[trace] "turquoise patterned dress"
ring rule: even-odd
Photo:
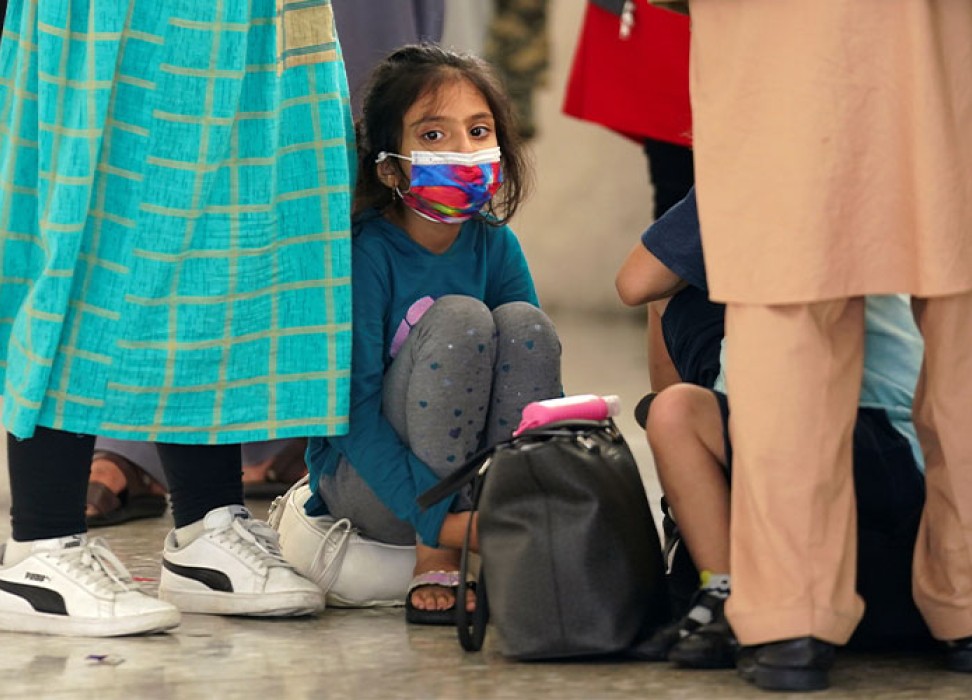
[[[0,368],[4,426],[17,437],[29,437],[38,426],[125,439],[208,444],[343,433],[347,425],[350,360],[350,206],[354,148],[347,85],[328,0],[11,0],[0,47]]]

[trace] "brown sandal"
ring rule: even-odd
[[[156,483],[148,474],[120,455],[111,452],[101,451],[94,454],[93,459],[105,459],[116,465],[124,475],[127,486],[117,495],[103,483],[90,481],[87,490],[87,504],[96,510],[96,514],[87,516],[87,527],[92,528],[114,525],[133,520],[158,517],[165,512],[167,505],[166,496],[152,492],[152,486]]]

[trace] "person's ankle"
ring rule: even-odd
[[[416,547],[416,564],[413,572],[414,576],[436,571],[450,572],[459,570],[461,551],[444,547],[434,548],[417,542]],[[438,586],[430,586],[417,589],[411,592],[412,605],[419,609],[446,609],[455,604],[455,590]],[[450,600],[446,601],[438,597],[443,595]]]
[[[700,586],[685,617],[687,621],[691,621],[687,628],[689,632],[698,627],[711,623],[717,615],[722,614],[722,608],[730,593],[730,574],[717,574],[704,569],[700,574]]]
[[[96,458],[92,460],[89,481],[96,482],[102,484],[114,493],[119,494],[128,486],[126,477],[118,465],[108,459],[100,458]]]
[[[724,600],[728,598],[731,590],[731,578],[729,573],[717,573],[707,570],[700,571],[700,589],[707,593]]]

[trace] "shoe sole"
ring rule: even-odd
[[[158,595],[160,599],[173,604],[184,613],[236,616],[281,617],[293,617],[311,615],[325,608],[323,593],[299,592],[268,594],[250,594],[194,591],[182,591],[160,586]]]
[[[714,656],[705,658],[694,656],[684,656],[673,653],[669,653],[667,660],[674,663],[680,667],[705,670],[730,669],[737,667],[732,656]]]
[[[28,613],[0,612],[0,630],[4,631],[64,636],[109,637],[144,635],[158,633],[175,628],[180,624],[181,618],[178,611],[169,610],[135,616],[106,618],[82,618],[42,613]]]
[[[948,670],[963,673],[972,673],[972,651],[967,651],[963,650],[962,652],[948,652],[946,656],[946,666]]]
[[[112,526],[136,520],[160,517],[165,514],[168,505],[165,496],[149,495],[145,495],[132,498],[118,509],[104,513],[86,517],[86,523],[89,528],[96,528]]]
[[[816,669],[794,669],[765,667],[757,664],[752,677],[752,681],[758,687],[764,690],[779,691],[802,692],[824,690],[829,687],[828,671]]]

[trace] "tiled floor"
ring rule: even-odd
[[[462,652],[451,629],[407,627],[400,610],[368,611],[326,611],[316,618],[290,621],[265,621],[188,615],[175,632],[144,638],[101,640],[46,637],[0,633],[0,698],[212,698],[453,698],[457,699],[549,697],[554,698],[735,698],[763,696],[728,671],[690,673],[661,664],[627,663],[515,663],[503,659],[490,641],[482,654]],[[618,393],[628,413],[646,386],[642,332],[637,319],[556,318],[565,346],[565,382],[568,393]],[[972,677],[940,671],[938,657],[895,654],[874,656],[843,653],[833,674],[834,689],[814,696],[822,698],[972,698]],[[101,531],[136,575],[154,579],[158,574],[158,555],[168,518]],[[619,421],[644,471],[650,492],[657,497],[649,453],[633,421],[626,415]],[[5,517],[9,501],[4,478],[0,506]],[[6,518],[0,516],[0,536],[9,532]],[[100,663],[88,658],[93,655],[109,657]]]

